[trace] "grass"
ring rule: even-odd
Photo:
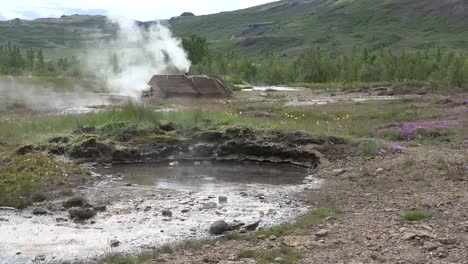
[[[376,140],[368,140],[361,142],[359,145],[359,149],[361,153],[362,154],[366,156],[374,156],[378,154],[380,150],[384,149],[385,151],[387,148],[387,147],[383,142]]]
[[[298,229],[306,229],[314,227],[321,223],[324,219],[329,218],[337,218],[343,213],[340,209],[324,207],[325,208],[319,208],[311,213],[304,216],[298,219],[295,223],[289,224],[285,224],[269,229],[256,231],[256,235],[258,236],[262,235],[268,237],[273,235],[277,237],[282,237],[290,234]]]
[[[428,211],[422,210],[415,210],[413,211],[409,211],[404,213],[403,215],[403,219],[407,221],[412,221],[410,222],[417,221],[427,219],[431,217],[432,217],[432,213]]]
[[[295,263],[302,258],[302,254],[298,251],[288,248],[280,248],[282,249],[262,250],[248,250],[242,251],[238,253],[238,257],[242,259],[248,258],[251,259],[255,259],[259,263],[273,263],[271,262],[289,264]]]
[[[29,205],[32,201],[35,192],[45,187],[62,185],[68,182],[75,182],[80,179],[75,175],[83,173],[77,166],[54,160],[51,156],[40,153],[31,153],[24,156],[9,155],[9,161],[0,167],[0,206],[10,206],[20,208]]]
[[[271,110],[283,117],[279,119],[266,119],[250,117],[245,117],[241,113],[247,112],[237,105],[235,112],[206,112],[197,110],[165,113],[155,112],[149,107],[139,103],[129,103],[120,108],[98,113],[79,115],[57,116],[37,117],[33,119],[23,119],[0,122],[0,141],[37,142],[54,136],[67,134],[79,127],[96,126],[103,126],[113,123],[135,123],[139,128],[151,127],[158,123],[173,122],[182,127],[188,128],[202,125],[204,120],[210,119],[218,127],[229,126],[243,126],[255,128],[266,128],[292,130],[301,130],[320,135],[333,135],[347,137],[365,137],[372,136],[373,131],[379,124],[399,122],[423,119],[438,116],[438,112],[411,106],[401,101],[395,101],[391,103],[376,102],[362,103],[340,103],[315,107],[290,109],[290,111],[275,109]]]

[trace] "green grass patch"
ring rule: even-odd
[[[75,165],[54,160],[51,156],[40,153],[32,153],[22,156],[11,155],[9,160],[6,164],[0,165],[0,206],[24,207],[30,204],[35,191],[39,190],[46,187],[61,185],[79,180],[76,175],[83,172]]]
[[[403,218],[404,219],[407,221],[416,221],[426,219],[432,217],[432,213],[428,211],[422,210],[416,210],[412,211],[409,211],[404,213]]]
[[[319,208],[311,213],[301,217],[295,223],[289,224],[284,224],[270,229],[262,230],[256,232],[257,237],[262,235],[266,237],[272,236],[280,237],[288,235],[298,229],[306,229],[314,227],[321,223],[324,219],[329,218],[333,218],[337,219],[337,218],[344,213],[339,209],[333,208]]]
[[[368,141],[364,141],[359,144],[359,149],[361,153],[362,154],[366,156],[374,156],[378,154],[380,150],[385,149],[387,149],[387,147],[383,142],[376,140],[366,140]]]
[[[259,263],[271,263],[273,262],[278,263],[291,264],[296,262],[302,259],[302,254],[298,251],[288,248],[280,248],[282,249],[262,250],[248,250],[242,251],[238,253],[238,257],[242,259],[243,258],[255,259]]]

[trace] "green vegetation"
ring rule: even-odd
[[[262,250],[248,250],[239,252],[238,255],[239,258],[248,258],[255,259],[259,263],[279,263],[290,264],[295,263],[302,258],[302,254],[295,250],[288,248],[280,248],[282,249]]]
[[[244,126],[254,128],[300,130],[321,135],[335,135],[347,137],[372,137],[376,127],[382,124],[409,121],[436,117],[440,114],[433,110],[409,105],[402,101],[393,101],[391,102],[344,103],[337,103],[332,105],[314,106],[303,108],[296,108],[286,111],[279,107],[266,109],[271,113],[279,116],[282,118],[269,119],[246,117],[242,114],[252,111],[248,105],[238,105],[232,104],[233,110],[223,113],[201,111],[197,110],[165,113],[155,112],[149,107],[143,104],[133,103],[127,104],[121,108],[97,113],[82,115],[54,116],[37,117],[33,119],[23,119],[12,121],[0,121],[0,140],[22,142],[37,142],[52,137],[69,133],[78,128],[91,126],[98,127],[113,123],[132,123],[139,128],[154,127],[155,124],[172,122],[182,127],[189,128],[196,126],[203,126],[204,120],[210,120],[221,129],[225,126]],[[263,110],[258,106],[257,111]]]
[[[335,206],[326,206],[328,207],[319,208],[315,210],[311,213],[304,216],[298,219],[295,223],[289,224],[284,224],[270,229],[264,230],[260,230],[256,232],[256,236],[263,236],[267,237],[272,236],[280,237],[288,235],[298,229],[306,229],[314,227],[321,223],[324,219],[331,218],[338,218],[343,212],[339,209],[333,207]]]
[[[432,213],[428,211],[421,210],[417,210],[415,211],[409,211],[404,213],[403,218],[408,221],[416,221],[426,219],[432,217]]]
[[[76,57],[52,59],[46,59],[43,53],[42,49],[35,50],[31,48],[27,49],[22,49],[8,41],[8,43],[0,46],[0,75],[20,76],[23,75],[48,76],[76,76],[80,74],[79,69],[79,63]]]
[[[388,148],[387,147],[383,142],[375,140],[368,140],[361,142],[359,145],[359,149],[363,155],[368,156],[373,156],[379,153],[379,151],[383,149],[385,150]]]
[[[191,72],[195,74],[208,74],[225,76],[229,79],[241,84],[245,81],[249,83],[276,85],[292,84],[296,86],[317,87],[321,83],[326,84],[335,83],[334,87],[352,86],[358,84],[377,84],[397,82],[428,82],[439,85],[462,87],[468,83],[468,58],[460,53],[442,51],[440,48],[432,51],[428,50],[415,52],[383,50],[372,52],[366,49],[359,52],[335,54],[318,49],[313,49],[305,52],[295,59],[287,61],[281,58],[270,55],[254,59],[244,55],[214,51],[207,53],[205,44],[194,50],[193,45],[188,46],[189,57],[197,57],[198,63],[193,63]],[[204,57],[200,59],[200,55],[197,50],[203,51]]]
[[[402,49],[428,49],[440,46],[445,49],[466,50],[468,30],[467,10],[459,7],[459,2],[455,1],[425,0],[423,8],[420,1],[406,0],[389,0],[319,1],[283,1],[249,9],[194,17],[178,17],[167,22],[177,36],[186,37],[195,34],[206,37],[215,48],[242,50],[253,56],[273,53],[288,57],[300,54],[311,47],[317,47],[336,53],[350,52],[356,47],[378,50],[384,48],[395,50]],[[11,41],[25,47],[38,47],[46,49],[58,49],[68,53],[73,49],[78,50],[87,42],[115,34],[115,27],[109,24],[104,16],[68,16],[54,20],[49,20],[0,22],[0,42]]]
[[[60,185],[66,182],[78,182],[80,178],[75,175],[80,174],[81,170],[73,164],[68,164],[63,162],[57,161],[51,156],[40,153],[32,153],[22,156],[15,155],[8,152],[3,152],[0,157],[0,206],[10,206],[20,208],[29,205],[34,198],[34,194],[42,188]],[[1,157],[8,157],[8,161],[2,161]]]

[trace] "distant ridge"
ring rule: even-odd
[[[183,37],[192,34],[204,35],[216,47],[242,50],[256,55],[263,53],[272,52],[286,56],[296,55],[312,47],[318,47],[335,52],[339,52],[366,47],[373,51],[384,48],[395,49],[425,49],[439,47],[466,51],[468,43],[468,1],[464,0],[293,0],[283,0],[241,10],[202,16],[197,16],[186,14],[167,21],[176,35]],[[11,41],[26,47],[41,47],[46,49],[59,48],[79,48],[90,40],[111,38],[116,33],[116,27],[107,21],[105,16],[74,15],[57,18],[41,18],[30,21],[18,19],[0,22],[0,41]],[[147,27],[156,21],[139,22],[139,25]]]

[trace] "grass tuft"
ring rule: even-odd
[[[407,221],[417,221],[425,219],[432,217],[432,213],[428,211],[422,210],[415,210],[413,211],[409,211],[404,213],[403,218]]]

